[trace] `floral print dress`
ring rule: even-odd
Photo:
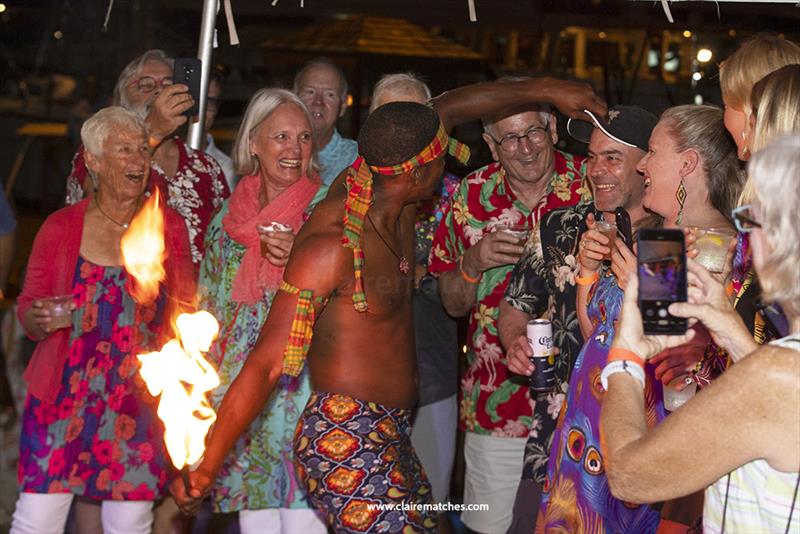
[[[307,365],[301,375],[286,386],[280,381],[266,406],[238,441],[226,459],[211,492],[211,498],[214,511],[223,513],[241,510],[256,510],[270,508],[309,508],[304,490],[296,478],[292,445],[295,427],[311,393]],[[221,384],[212,394],[212,403],[217,411],[225,394],[241,370],[256,341],[270,309],[275,293],[266,291],[263,299],[251,307],[234,301],[230,297],[233,284],[246,248],[233,240],[223,228],[222,220],[229,208],[226,201],[222,209],[213,219],[207,231],[206,253],[200,272],[199,288],[202,308],[213,314],[222,326],[219,335],[207,357],[218,368]]]
[[[135,355],[153,350],[160,330],[164,298],[149,306],[137,306],[125,288],[128,276],[122,266],[99,266],[79,257],[74,278],[73,297],[77,308],[73,313],[69,350],[56,403],[50,404],[28,395],[22,421],[19,469],[20,491],[35,493],[70,493],[100,500],[154,500],[162,494],[168,480],[168,464],[163,439],[163,426],[156,416],[156,399],[150,396],[138,374],[139,365]]]

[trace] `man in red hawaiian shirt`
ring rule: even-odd
[[[484,139],[491,151],[495,162],[467,176],[453,196],[451,205],[436,232],[429,267],[430,273],[439,274],[439,291],[446,309],[452,316],[469,316],[467,336],[469,367],[461,382],[460,401],[460,424],[466,435],[464,450],[466,463],[464,504],[489,504],[489,511],[462,511],[462,520],[473,531],[487,533],[504,532],[508,529],[527,437],[538,430],[532,425],[533,405],[526,382],[508,370],[497,332],[498,308],[513,267],[524,250],[518,234],[508,232],[522,227],[528,236],[543,215],[553,209],[577,204],[588,191],[582,184],[582,159],[553,149],[557,139],[555,115],[545,106],[534,105],[510,110],[484,120]]]
[[[205,232],[212,216],[230,194],[226,178],[217,161],[202,151],[191,149],[174,131],[188,120],[183,114],[194,103],[186,85],[172,83],[173,60],[160,50],[154,49],[146,52],[129,63],[120,74],[114,90],[113,104],[135,111],[145,118],[149,133],[148,143],[152,151],[150,184],[160,190],[168,205],[177,211],[185,220],[189,236],[193,264],[199,265],[203,252]],[[94,185],[84,161],[84,151],[82,146],[73,158],[71,173],[67,180],[67,204],[74,204],[93,191]]]

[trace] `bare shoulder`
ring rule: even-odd
[[[785,387],[790,386],[796,389],[800,388],[800,352],[786,348],[765,344],[733,366],[729,371],[733,371],[743,379],[748,376],[759,377],[760,387],[764,388],[770,385],[777,387]]]
[[[346,278],[348,266],[352,278],[352,251],[342,245],[342,228],[341,217],[337,218],[323,201],[315,209],[310,220],[302,228],[295,241],[283,278],[289,283],[301,289],[312,289],[317,296],[327,296],[337,289]]]
[[[800,390],[800,351],[792,350],[787,348],[769,345],[761,347],[749,356],[740,361],[736,366],[744,364],[742,371],[760,376],[763,381],[761,387],[766,388],[775,388],[783,392],[794,391],[796,395]]]

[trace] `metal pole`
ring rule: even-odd
[[[198,120],[189,124],[188,137],[188,145],[194,149],[201,149],[204,144],[204,131],[205,113],[207,101],[208,85],[210,74],[211,63],[216,16],[218,10],[219,0],[204,0],[200,35],[197,56],[202,62]]]

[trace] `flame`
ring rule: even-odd
[[[202,353],[207,352],[218,334],[219,326],[214,316],[204,310],[192,314],[184,313],[179,315],[175,323],[179,338],[168,341],[160,351],[137,356],[141,363],[140,374],[152,396],[161,395],[157,412],[165,427],[165,441],[168,453],[175,467],[179,469],[196,463],[202,458],[205,448],[205,436],[216,419],[216,415],[205,395],[219,385],[219,378],[215,370],[203,357]]]
[[[131,222],[129,227],[121,239],[121,250],[125,269],[132,276],[135,281],[132,285],[131,292],[135,300],[141,304],[151,303],[158,296],[159,285],[165,278],[163,263],[165,254],[164,233],[164,216],[160,206],[159,192],[157,188]]]

